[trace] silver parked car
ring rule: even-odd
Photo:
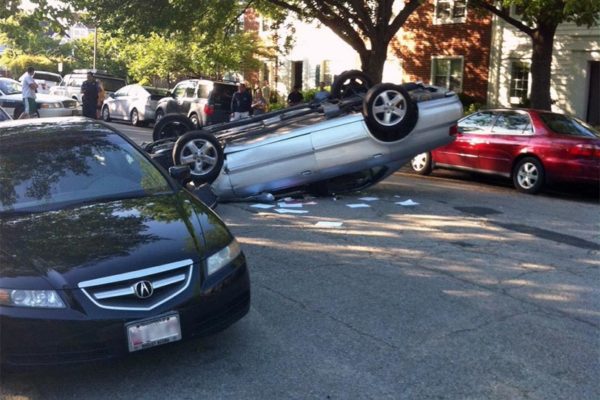
[[[155,111],[159,99],[167,96],[169,90],[157,88],[142,86],[138,84],[131,84],[123,87],[105,99],[102,106],[102,110],[101,114],[104,121],[109,121],[112,119],[129,120],[133,125],[144,125],[155,119]]]
[[[61,96],[37,93],[36,97],[37,111],[38,117],[53,117],[74,116],[81,115],[81,108],[79,104],[76,100]],[[0,78],[0,106],[15,119],[19,118],[24,109],[22,93],[22,85],[18,81],[7,78]]]
[[[44,71],[38,71],[36,70],[33,77],[38,86],[37,92],[43,94],[49,94],[52,87],[59,85],[62,81],[62,76],[56,73]]]
[[[238,121],[206,127],[200,130],[193,130],[178,137],[173,136],[193,127],[182,115],[166,115],[162,121],[171,120],[172,124],[160,124],[160,132],[155,128],[154,137],[161,139],[147,145],[145,150],[166,167],[173,165],[189,166],[192,178],[196,183],[212,182],[212,187],[221,200],[231,200],[303,190],[319,194],[326,194],[363,189],[380,181],[397,170],[417,154],[449,143],[455,139],[457,121],[462,115],[462,104],[454,93],[441,88],[412,83],[401,85],[386,83],[372,86],[367,76],[359,71],[347,71],[339,76],[332,86],[331,98],[323,103],[308,103]]]

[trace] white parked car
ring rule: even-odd
[[[155,119],[155,111],[157,106],[158,100],[168,95],[168,90],[158,88],[142,86],[138,84],[132,84],[121,88],[104,100],[102,107],[102,117],[104,121],[109,121],[112,119],[129,120],[133,125],[144,125]]]
[[[37,93],[36,100],[38,110],[37,112],[39,117],[50,117],[73,116],[81,115],[81,109],[80,105],[76,100],[66,97]],[[22,85],[18,81],[7,78],[0,78],[0,106],[16,120],[24,110],[22,94]]]
[[[49,94],[51,88],[60,84],[62,80],[62,76],[56,73],[44,71],[38,71],[36,70],[33,78],[38,85],[38,90],[37,88],[38,93],[43,94]]]

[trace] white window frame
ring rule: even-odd
[[[509,67],[509,75],[508,90],[509,104],[514,105],[521,104],[523,99],[516,96],[512,96],[512,91],[513,81],[516,79],[513,75],[513,67],[516,63],[523,67],[527,67],[528,72],[527,79],[526,98],[529,98],[531,93],[530,89],[531,83],[531,66],[529,62],[520,60],[512,59],[514,60],[510,60]]]
[[[436,85],[435,80],[436,72],[435,70],[436,62],[442,60],[446,60],[450,61],[456,60],[460,60],[461,64],[460,71],[461,71],[460,80],[460,88],[452,90],[456,93],[461,93],[463,88],[464,82],[464,56],[449,56],[441,55],[439,56],[432,56],[431,60],[430,77],[430,81],[432,85]],[[450,82],[451,74],[451,68],[448,68],[448,82]]]
[[[455,12],[456,3],[463,0],[435,0],[434,8],[433,21],[434,25],[448,24],[461,23],[465,23],[467,18],[468,8],[468,1],[464,0],[465,3],[465,9],[463,17],[454,17],[451,15]],[[438,10],[440,6],[440,3],[445,3],[449,4],[450,14],[448,17],[444,17],[442,18],[438,17]]]

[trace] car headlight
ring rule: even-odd
[[[62,103],[56,102],[58,103],[40,103],[40,108],[45,109],[53,109],[60,108],[62,107]]]
[[[24,307],[49,308],[65,308],[66,306],[56,291],[52,290],[32,290],[10,289],[0,289],[0,305],[4,305]]]
[[[207,262],[207,272],[209,276],[222,268],[239,256],[241,252],[241,248],[239,244],[236,239],[234,239],[229,245],[218,252],[208,257]]]

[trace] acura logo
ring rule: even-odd
[[[151,282],[144,280],[145,281],[140,281],[134,284],[133,288],[135,293],[138,298],[143,299],[150,297],[153,293],[153,287]]]

